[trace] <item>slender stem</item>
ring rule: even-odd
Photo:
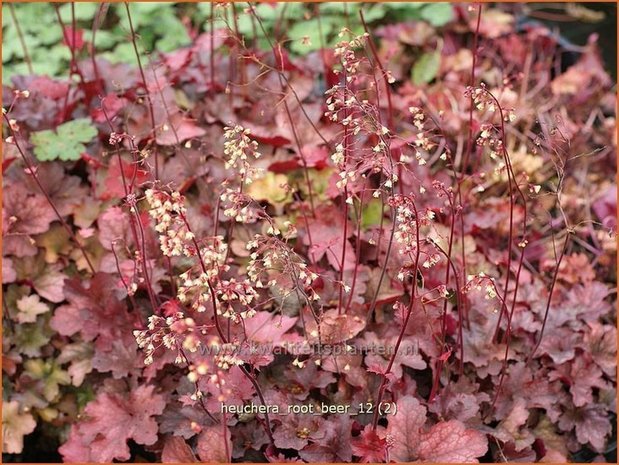
[[[146,251],[144,237],[144,233],[141,224],[141,220],[137,211],[131,205],[130,212],[130,226],[135,246],[138,250],[140,254],[142,263],[142,269],[149,297],[154,313],[158,307],[158,301],[152,287],[146,259]],[[125,196],[126,199],[129,194],[133,193],[134,186],[137,170],[137,164],[134,170],[133,177],[130,184],[127,183],[126,177],[124,171],[122,158],[120,154],[120,148],[117,141],[115,144],[115,153],[117,157],[119,168]],[[104,98],[101,103],[101,108],[108,124],[112,132],[114,131],[113,125],[105,109]],[[141,237],[140,241],[136,227],[136,221],[140,225]],[[135,148],[132,144],[133,148],[135,152]]]
[[[8,3],[10,13],[20,42],[29,74],[34,74],[31,60],[26,43],[24,39],[23,34],[14,10],[14,6],[12,2]]]
[[[357,224],[356,237],[357,238],[356,245],[355,257],[356,257],[354,270],[353,271],[353,278],[349,295],[344,314],[347,313],[352,303],[354,292],[356,286],[359,264],[359,258],[361,255],[361,230],[362,218],[364,203],[364,190],[361,190],[360,196],[360,200],[358,212],[356,212],[356,220]]]
[[[159,179],[159,169],[156,136],[156,125],[153,106],[151,96],[148,87],[141,61],[140,55],[138,50],[135,31],[133,25],[132,19],[128,2],[125,2],[125,6],[131,33],[131,38],[139,69],[140,75],[142,80],[148,103],[150,116],[152,137],[154,142],[155,179]]]
[[[332,147],[329,142],[320,131],[305,109],[296,91],[285,74],[276,67],[273,69],[281,76],[289,89],[293,94],[297,102],[302,113],[314,131],[327,147]],[[256,19],[260,27],[264,37],[273,50],[275,47],[269,36],[260,18],[257,14],[251,2],[248,2],[249,7],[252,17]]]
[[[287,100],[288,95],[283,95],[283,102],[286,113],[299,154],[299,156],[303,164],[304,174],[308,190],[308,193],[312,215],[315,219],[315,210],[312,184],[309,175],[309,171],[305,155],[303,151],[303,148],[292,117]],[[282,67],[282,73],[278,73],[281,89],[282,87],[282,93],[284,93],[285,85],[282,77],[284,69],[283,68],[284,65],[283,54],[280,46],[278,50]],[[273,53],[275,56],[276,61],[277,59],[276,52],[273,48]]]
[[[417,283],[417,278],[421,245],[420,241],[419,220],[417,209],[413,201],[411,205],[414,211],[415,217],[416,250],[415,252],[413,282],[409,303],[404,321],[394,348],[394,352],[390,359],[387,367],[382,375],[382,380],[379,389],[376,402],[372,425],[372,429],[376,431],[378,425],[379,415],[379,407],[381,404],[388,378],[388,374],[390,373],[396,358],[398,354],[401,343],[413,310],[416,297]]]
[[[473,95],[471,95],[469,109],[468,133],[467,144],[460,168],[460,177],[457,181],[457,186],[456,199],[461,208],[463,204],[462,199],[462,187],[473,146]],[[475,73],[477,64],[478,52],[478,44],[483,4],[479,2],[478,6],[476,27],[474,35],[473,46],[473,55],[470,82],[471,87],[475,85]],[[461,251],[462,275],[467,277],[467,272],[465,244],[464,221],[464,216],[461,211],[459,225],[460,229]],[[466,299],[462,303],[463,307],[462,312],[467,315],[467,323],[468,321],[468,309]]]
[[[550,288],[541,329],[538,337],[536,343],[527,359],[527,364],[529,364],[540,345],[544,334],[545,327],[546,325],[550,307],[554,289],[558,276],[560,267],[565,254],[567,250],[568,245],[571,235],[569,229],[565,238],[563,248],[559,256],[554,272],[553,277]]]

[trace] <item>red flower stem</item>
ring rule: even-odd
[[[503,339],[503,343],[505,343],[505,353],[499,382],[489,413],[493,410],[501,391],[507,370],[509,345],[511,337],[511,323],[517,299],[520,278],[524,257],[524,253],[525,243],[521,250],[514,286],[513,297],[510,310],[508,314],[507,327]],[[486,94],[492,98],[498,109],[501,123],[502,150],[507,170],[508,179],[513,179],[515,187],[523,204],[523,241],[526,241],[527,203],[523,193],[519,186],[515,176],[506,144],[505,119],[502,108],[499,103],[498,99],[489,91],[485,90]],[[511,182],[510,180],[510,195],[511,199],[510,206],[510,238],[509,257],[511,260],[512,224],[512,212],[515,202],[513,198]],[[505,302],[507,298],[507,294],[505,293],[502,309],[505,307]],[[502,314],[502,311],[497,324],[497,333]],[[510,270],[508,266],[507,275],[509,277]]]
[[[473,109],[474,105],[473,98],[471,94],[469,110],[468,133],[467,144],[460,168],[460,177],[457,182],[457,187],[456,198],[460,206],[463,206],[462,197],[462,186],[465,176],[473,146]],[[479,35],[482,11],[483,4],[478,3],[477,19],[473,42],[473,55],[471,71],[470,85],[472,88],[475,84],[475,74],[479,50],[478,46]],[[461,212],[460,218],[461,262],[462,260],[462,275],[466,277],[467,273],[464,225],[464,216]],[[467,302],[465,299],[462,303],[463,307],[462,311],[467,317],[468,323],[468,311]]]
[[[119,260],[114,246],[114,242],[111,243],[112,251],[114,256],[116,268],[119,274],[121,281],[127,292],[128,297],[132,305],[132,307],[136,312],[140,321],[140,324],[143,329],[145,327],[143,319],[141,314],[138,310],[139,308],[131,291],[128,284],[127,284],[121,271]],[[134,266],[134,272],[135,270],[135,264]]]
[[[460,342],[459,346],[461,350],[460,365],[459,370],[461,375],[463,371],[463,360],[464,356],[463,349],[463,309],[460,304],[458,307],[458,327]],[[448,250],[446,254],[437,244],[436,246],[447,258],[449,263],[452,263],[451,256],[452,250],[454,227],[450,228],[450,239],[448,245]],[[447,299],[445,299],[443,307],[443,324],[442,331],[443,343],[445,342],[446,334],[446,321]],[[453,227],[455,216],[455,210],[456,206],[454,204],[453,199],[449,192],[445,190],[443,191],[448,198],[452,214],[452,225]],[[450,272],[453,268],[447,265],[446,272],[445,285],[448,285],[450,277]],[[454,267],[453,269],[457,292],[459,291],[458,275]],[[459,299],[458,304],[462,303],[463,299]]]
[[[278,50],[282,67],[282,72],[278,74],[280,85],[282,89],[284,107],[290,125],[300,158],[303,164],[304,174],[308,190],[308,193],[312,215],[315,219],[315,212],[314,199],[313,195],[312,184],[309,175],[309,169],[307,163],[299,137],[297,133],[296,127],[291,114],[287,100],[287,96],[284,91],[285,87],[282,76],[284,71],[284,65],[283,54],[281,50],[281,46],[278,46]],[[275,49],[273,49],[274,56],[276,52]],[[275,56],[276,62],[277,60],[277,56]]]
[[[344,222],[342,242],[342,250],[340,260],[339,288],[338,305],[338,314],[341,314],[343,305],[344,272],[345,259],[346,255],[346,247],[348,240],[348,205],[347,201],[348,197],[348,191],[347,184],[345,184],[343,194]],[[344,145],[342,165],[345,173],[350,150],[350,140],[349,127],[347,124],[344,129],[344,137],[343,141]],[[344,91],[348,90],[348,84],[346,68],[344,68],[343,81],[345,84]],[[344,121],[349,117],[349,109],[347,105],[344,109]],[[349,91],[354,94],[353,90]]]
[[[380,59],[375,45],[364,17],[362,10],[360,8],[359,15],[365,31],[368,35],[368,43],[370,46],[371,51],[376,64],[377,64],[383,78],[386,91],[388,110],[388,127],[392,132],[395,131],[394,114],[390,89],[390,85],[388,81],[388,75]]]
[[[214,323],[218,334],[224,344],[228,344],[228,339],[224,334],[221,327],[218,316],[217,303],[217,297],[211,281],[207,279],[207,283],[213,304]],[[267,405],[261,389],[254,376],[243,366],[238,366],[246,377],[253,385],[262,405],[265,406]],[[201,268],[204,273],[207,273],[207,269],[198,244],[195,234],[192,240]],[[268,413],[264,412],[265,425],[265,430],[269,438],[270,444],[274,447],[274,440],[272,434],[271,425]],[[180,217],[183,221],[189,232],[192,232],[189,222],[184,214],[180,214]]]
[[[420,243],[419,220],[419,215],[415,204],[413,201],[411,204],[415,214],[416,248],[414,263],[413,283],[411,291],[410,300],[405,318],[402,325],[397,341],[387,367],[382,376],[382,380],[378,392],[372,424],[372,428],[375,432],[378,426],[379,414],[379,407],[382,401],[387,382],[387,378],[392,368],[398,353],[405,332],[412,313],[415,301],[417,288],[417,278],[421,245]]]
[[[467,144],[460,168],[461,175],[459,185],[463,180],[472,150],[473,144],[473,111],[474,105],[473,96],[471,93],[469,111],[468,134]],[[472,88],[475,84],[475,71],[478,55],[478,41],[482,9],[482,3],[478,3],[478,11],[476,27],[473,42],[473,53],[471,73],[470,84]]]
[[[353,278],[345,311],[344,313],[347,313],[351,305],[356,285],[359,265],[359,259],[361,252],[361,229],[362,217],[364,202],[364,190],[361,190],[360,196],[360,200],[358,212],[356,212],[356,220],[357,224],[356,237],[357,238],[356,245],[356,259],[354,268],[353,273]]]
[[[388,74],[381,61],[374,41],[367,24],[365,21],[361,8],[359,11],[360,18],[365,31],[368,35],[368,42],[375,62],[380,69],[384,84],[387,101],[388,112],[387,117],[388,128],[392,134],[395,133],[396,129],[394,118],[394,111],[392,102],[391,87],[388,80]],[[399,193],[403,196],[403,183],[401,182],[402,176],[402,165],[398,163],[398,177],[400,181],[398,184],[399,188]],[[391,149],[388,144],[388,149],[390,152],[390,157],[392,160]],[[377,101],[378,99],[378,85],[376,85],[377,93]],[[378,107],[380,113],[380,103]]]
[[[381,61],[369,28],[365,20],[362,10],[359,10],[360,19],[365,31],[368,35],[368,41],[373,58],[381,72],[387,97],[388,117],[387,125],[391,134],[395,133],[394,111],[392,103],[391,90],[388,80],[388,75]],[[391,253],[396,225],[395,214],[395,210],[392,213],[392,226],[385,259],[372,301],[368,315],[371,317],[375,308],[379,292],[384,278]],[[378,113],[378,120],[382,125],[380,109],[380,97],[378,84],[375,74],[373,76],[376,88],[376,94]],[[384,216],[381,216],[381,224],[377,246],[377,261],[380,253],[380,245],[382,241],[383,227]],[[398,164],[398,177],[399,181],[398,186],[400,194],[403,195],[402,172],[402,166]],[[387,144],[388,158],[390,162],[392,173],[394,167],[393,156],[389,142]],[[384,213],[384,199],[381,195],[382,207]],[[370,61],[373,67],[376,66]]]
[[[344,222],[342,242],[342,251],[340,259],[339,289],[338,314],[342,314],[343,300],[344,274],[344,270],[346,253],[346,246],[348,242],[348,203],[344,200]],[[347,199],[348,193],[347,188],[348,187],[344,186],[344,199]],[[345,153],[347,149],[345,146]]]
[[[271,69],[275,70],[285,82],[288,88],[293,94],[297,102],[302,113],[314,131],[326,146],[330,148],[331,145],[319,130],[305,109],[296,91],[284,73],[280,71],[277,67]],[[273,51],[275,47],[260,18],[257,14],[252,4],[248,2],[249,7],[252,17],[256,19],[264,36]]]
[[[141,221],[137,212],[133,212],[133,206],[130,210],[130,226],[135,244],[139,252],[142,259],[142,270],[145,280],[150,302],[154,313],[158,307],[158,301],[152,288],[146,260],[146,252],[143,231],[142,232],[142,240],[139,239],[136,227],[136,222],[141,225]],[[120,154],[120,148],[118,143],[115,143],[115,152],[118,162],[125,195],[125,199],[131,193],[133,193],[135,178],[137,171],[137,164],[135,168],[132,182],[128,185],[124,171],[122,158]],[[101,103],[101,109],[112,132],[114,132],[114,127],[105,108],[104,102],[105,96]],[[136,148],[131,141],[131,143],[134,152]]]
[[[511,252],[513,240],[513,212],[515,201],[513,197],[512,179],[523,206],[523,242],[526,238],[527,203],[523,193],[519,186],[515,176],[506,144],[505,119],[503,111],[497,98],[490,91],[486,90],[484,92],[492,98],[499,111],[499,115],[501,120],[501,130],[502,150],[507,172],[510,195],[510,225],[508,255],[508,263],[506,275],[506,282],[504,292],[504,302],[507,301],[507,285],[509,281],[509,277],[511,265]],[[516,300],[519,284],[519,280],[524,258],[524,247],[522,247],[517,270],[514,292],[514,296],[508,318],[508,330],[503,340],[508,340],[509,328],[515,307]],[[505,309],[507,310],[505,302],[501,310],[495,331],[495,341],[498,336],[501,320]]]
[[[447,268],[451,268],[453,272],[454,276],[456,291],[456,304],[459,310],[461,307],[461,303],[464,299],[456,267],[452,259],[446,251],[435,242],[433,242],[434,247],[444,255],[447,260],[448,264]],[[460,353],[459,362],[459,373],[461,377],[463,372],[464,354],[462,316],[459,311],[459,324],[458,345]],[[431,402],[435,397],[438,391],[440,380],[440,373],[444,364],[443,360],[439,359],[436,365],[436,369],[432,387],[428,400]],[[441,336],[441,353],[445,353],[443,351],[446,346],[446,308],[447,298],[444,302]]]
[[[527,359],[526,364],[529,364],[540,345],[543,337],[549,311],[554,290],[562,261],[567,250],[568,244],[571,237],[571,230],[568,229],[562,250],[559,256],[554,272],[553,277],[549,291],[548,299],[547,299],[544,316],[540,332],[536,342]]]
[[[79,74],[77,67],[75,56],[75,52],[74,48],[75,46],[75,42],[71,43],[68,36],[64,22],[61,17],[59,10],[59,6],[55,4],[54,7],[57,18],[62,30],[63,37],[69,50],[71,56],[70,63],[70,71],[69,69],[70,74],[76,73]]]
[[[158,154],[156,138],[156,125],[152,100],[148,87],[141,61],[140,55],[138,50],[135,31],[133,25],[132,19],[128,2],[125,2],[125,6],[129,24],[131,35],[131,39],[139,70],[148,103],[151,126],[151,136],[153,140],[155,168],[155,179],[159,179],[159,175]]]
[[[16,147],[21,157],[26,165],[28,171],[34,180],[38,187],[45,197],[47,201],[54,211],[57,217],[71,238],[75,243],[82,253],[87,264],[92,274],[96,273],[95,269],[83,246],[77,239],[72,229],[60,214],[51,198],[41,183],[37,175],[34,167],[29,160],[19,143],[15,133],[12,128],[7,114],[3,114],[4,119],[7,124],[8,129],[14,141]]]

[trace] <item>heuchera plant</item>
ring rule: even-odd
[[[603,67],[594,36],[570,66],[563,66],[558,39],[538,23],[517,29],[513,15],[480,5],[449,7],[450,20],[441,28],[416,20],[374,27],[357,5],[341,12],[343,26],[334,47],[312,44],[315,35],[285,40],[285,10],[278,20],[263,18],[266,6],[239,8],[224,3],[211,5],[205,32],[184,20],[191,45],[143,59],[130,5],[123,10],[137,66],[113,64],[97,56],[96,32],[107,12],[100,5],[90,43],[73,15],[72,28],[63,25],[72,81],[33,75],[13,77],[13,87],[4,87],[3,230],[3,441],[6,454],[27,454],[32,447],[68,462],[155,461],[171,462],[290,461],[323,462],[434,462],[606,460],[617,445],[610,439],[616,417],[615,240],[616,186],[608,174],[616,160],[614,85]],[[307,17],[322,27],[321,7],[307,7]],[[239,22],[254,31],[248,39],[239,29]]]

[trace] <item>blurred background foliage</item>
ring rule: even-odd
[[[66,74],[70,60],[70,50],[63,41],[63,27],[83,30],[82,40],[90,44],[96,27],[95,43],[97,55],[114,62],[134,63],[135,59],[126,10],[124,3],[78,3],[72,4],[30,3],[8,3],[2,4],[3,14],[3,83],[8,83],[14,74],[29,74],[28,60],[34,73],[58,77]],[[344,26],[361,33],[358,11],[362,7],[367,21],[372,25],[420,19],[438,27],[452,20],[453,10],[448,3],[409,2],[361,3],[332,2],[317,4],[278,2],[257,4],[257,12],[269,34],[284,42],[293,54],[302,55],[337,42],[337,34]],[[215,7],[211,13],[211,3],[171,3],[149,2],[130,4],[134,27],[139,37],[140,51],[146,55],[152,52],[168,52],[191,43],[193,34],[210,30],[211,16],[215,27],[235,27],[245,40],[257,41],[259,46],[269,47],[262,33],[250,16],[241,13],[247,8],[247,2],[236,3],[237,18],[223,16],[227,10]],[[526,4],[504,4],[505,8],[518,15],[525,21],[539,21],[549,25],[568,41],[578,46],[586,43],[589,33],[598,32],[606,62],[613,71],[616,66],[616,5],[612,3],[577,4],[557,3],[530,3]],[[82,54],[89,53],[84,47]],[[317,17],[320,12],[320,25]]]

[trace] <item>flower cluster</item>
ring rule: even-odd
[[[227,202],[227,205],[223,212],[226,217],[233,218],[236,222],[243,223],[251,223],[256,221],[257,217],[255,209],[251,208],[251,205],[254,201],[252,197],[238,190],[226,188],[225,192],[220,195],[220,199],[224,202]]]
[[[418,236],[418,226],[417,222],[420,221],[414,204],[414,200],[411,196],[397,195],[393,195],[389,200],[390,207],[395,209],[396,227],[394,235],[395,240],[399,245],[399,250],[400,254],[406,254],[415,252],[418,247],[418,243],[420,239]]]
[[[185,255],[187,257],[195,255],[196,251],[194,244],[194,235],[189,229],[185,219],[186,210],[184,197],[178,192],[167,193],[161,190],[147,189],[145,195],[147,201],[149,205],[149,214],[155,221],[155,229],[159,234],[160,247],[164,255],[168,257]]]
[[[497,103],[497,102],[487,89],[485,84],[481,83],[479,87],[466,87],[465,96],[472,98],[476,109],[480,111],[486,110],[492,113],[498,110],[500,110],[503,115],[503,120],[506,122],[514,122],[516,118],[515,110],[511,108],[500,108]]]
[[[180,275],[182,282],[178,289],[177,297],[181,303],[190,303],[192,308],[198,312],[202,312],[206,311],[206,302],[212,299],[215,292],[214,282],[221,275],[230,269],[226,262],[228,247],[224,241],[222,235],[208,238],[202,240],[199,252],[196,252],[200,260],[199,264],[189,269]]]
[[[181,312],[177,312],[166,318],[155,315],[151,315],[148,320],[148,325],[146,330],[134,330],[133,333],[139,348],[145,349],[146,356],[144,362],[146,365],[153,364],[153,355],[157,349],[162,347],[169,350],[176,350],[177,352],[175,363],[180,363],[184,360],[181,354],[181,348],[191,352],[195,352],[200,344],[199,340],[195,334],[197,328],[195,321],[191,318],[187,317]]]
[[[502,301],[496,283],[495,278],[489,276],[482,271],[476,274],[467,276],[467,281],[462,290],[466,293],[470,292],[473,290],[480,291],[484,290],[484,298],[487,300],[492,300],[498,298]]]
[[[348,186],[359,179],[365,179],[369,174],[383,173],[379,186],[374,193],[374,197],[379,197],[382,190],[390,191],[398,179],[390,148],[392,135],[389,129],[383,124],[380,112],[376,104],[367,99],[360,98],[360,88],[369,89],[375,87],[374,69],[367,58],[357,54],[356,50],[365,46],[367,34],[339,43],[335,50],[335,55],[340,61],[345,78],[342,83],[334,86],[325,92],[327,108],[325,115],[330,121],[338,123],[344,128],[343,140],[336,147],[331,159],[338,169],[340,178],[336,183],[338,188],[348,190]],[[353,204],[353,192],[347,192],[346,203]],[[376,140],[371,147],[362,146],[366,140]],[[367,65],[367,72],[361,73],[363,64]]]
[[[283,293],[282,297],[286,297],[294,292],[299,292],[306,297],[308,302],[319,300],[319,296],[311,286],[319,276],[314,272],[309,270],[307,265],[300,256],[290,249],[288,245],[279,238],[275,236],[256,235],[253,240],[247,243],[246,248],[251,252],[250,259],[246,269],[249,278],[257,288],[270,287],[280,284],[279,292]],[[280,286],[286,282],[290,286]]]
[[[215,289],[218,301],[217,314],[230,319],[235,323],[240,323],[242,319],[250,318],[256,315],[256,309],[249,307],[252,303],[259,295],[248,280],[240,282],[233,278],[218,281]],[[238,304],[243,310],[237,311],[233,305]]]
[[[342,66],[346,74],[346,79],[347,83],[352,82],[360,67],[363,60],[356,56],[355,49],[364,48],[369,34],[365,33],[358,36],[354,36],[350,41],[342,41],[337,44],[334,49],[334,56],[339,59]],[[353,33],[344,27],[339,34],[340,38],[347,34],[351,34]]]
[[[225,140],[223,153],[225,158],[225,165],[226,169],[234,168],[242,178],[245,184],[249,184],[256,178],[260,171],[259,169],[252,167],[248,160],[257,159],[262,155],[258,151],[258,143],[250,138],[251,131],[239,125],[224,127],[224,136]]]

